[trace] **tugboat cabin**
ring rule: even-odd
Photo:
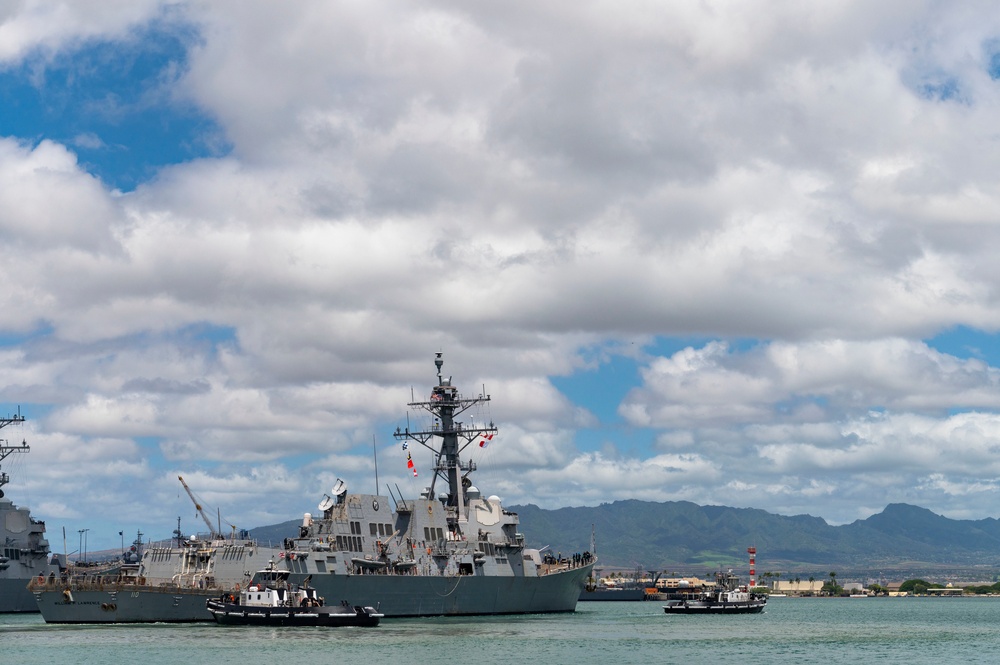
[[[317,590],[304,584],[296,586],[288,583],[290,572],[285,570],[279,570],[271,567],[255,574],[247,587],[240,595],[240,604],[245,606],[264,607],[319,607],[324,605],[324,599],[317,595]]]

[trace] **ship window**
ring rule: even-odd
[[[317,572],[322,573],[326,572],[326,562],[318,560],[317,559],[316,564]]]
[[[436,528],[437,539],[441,541],[444,537],[444,533],[442,528]]]
[[[424,536],[425,536],[424,540],[426,541],[430,541],[431,539],[430,530],[428,527],[424,527]]]
[[[344,550],[343,536],[338,535],[336,538],[336,545],[338,550]]]

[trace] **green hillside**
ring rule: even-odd
[[[649,502],[630,500],[585,507],[544,510],[532,504],[508,507],[520,516],[520,529],[530,547],[548,547],[554,553],[568,554],[590,550],[592,531],[602,567],[655,570],[704,570],[745,567],[747,546],[757,547],[759,560],[768,562],[760,569],[781,570],[834,567],[871,570],[926,566],[1000,567],[1000,522],[992,518],[974,521],[948,519],[923,508],[902,504],[890,504],[883,512],[847,525],[831,526],[822,519],[806,515],[782,516],[761,510],[701,505],[688,502]],[[278,544],[286,537],[297,534],[299,521],[295,520],[251,530],[259,542]]]

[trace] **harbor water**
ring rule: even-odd
[[[725,616],[665,615],[658,602],[580,603],[577,613],[502,617],[387,619],[377,628],[284,628],[224,627],[211,624],[87,625],[46,625],[39,615],[0,615],[0,662],[23,665],[139,662],[145,665],[173,665],[179,662],[248,665],[285,662],[408,663],[439,663],[454,660],[482,665],[520,663],[556,664],[691,663],[906,663],[995,663],[1000,653],[1000,598],[876,598],[864,599],[774,598],[762,614]]]

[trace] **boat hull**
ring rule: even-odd
[[[382,615],[369,608],[344,606],[304,608],[257,607],[233,604],[210,600],[207,604],[207,610],[219,625],[283,626],[341,627],[346,626],[369,627],[378,626]]]

